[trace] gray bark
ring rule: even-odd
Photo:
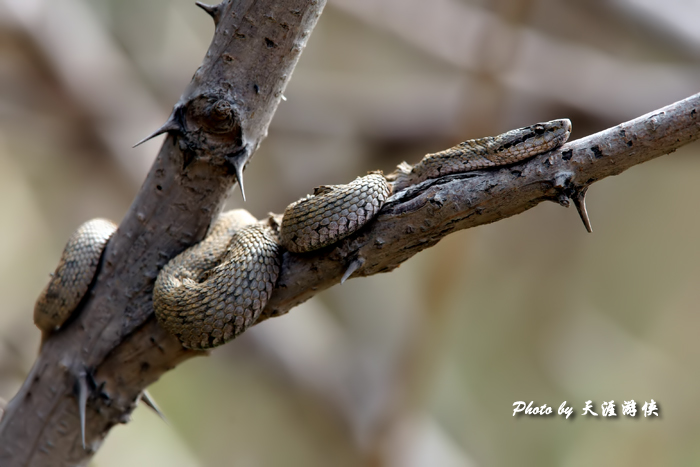
[[[157,272],[169,259],[202,238],[235,181],[235,167],[249,158],[264,137],[283,90],[325,2],[316,0],[275,2],[244,1],[222,3],[214,39],[204,61],[173,113],[169,134],[154,165],[133,204],[107,248],[91,293],[65,327],[47,338],[26,381],[9,405],[0,426],[0,465],[85,465],[113,425],[127,421],[143,389],[187,358],[207,353],[187,350],[158,326],[152,312],[151,293]],[[503,219],[548,200],[566,204],[596,181],[671,151],[700,137],[700,94],[608,130],[569,143],[560,149],[518,165],[496,170],[453,175],[425,182],[394,194],[369,226],[337,244],[304,256],[284,252],[280,277],[260,321],[283,314],[320,291],[338,283],[350,264],[357,264],[356,277],[389,271],[451,232]],[[81,445],[79,415],[75,392],[76,382],[86,372],[91,388],[87,413],[87,451]]]

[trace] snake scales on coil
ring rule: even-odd
[[[561,119],[512,130],[497,136],[465,141],[447,150],[427,155],[416,165],[401,164],[396,172],[385,177],[379,173],[371,173],[346,185],[323,186],[316,189],[314,194],[289,205],[285,211],[279,231],[267,224],[259,223],[247,211],[237,210],[222,214],[212,226],[205,239],[174,258],[160,271],[154,287],[153,298],[154,311],[160,324],[179,339],[183,346],[193,349],[207,349],[228,342],[256,322],[271,295],[279,273],[281,252],[285,249],[294,253],[304,253],[331,245],[361,229],[377,214],[390,194],[426,180],[452,174],[513,164],[557,148],[568,139],[571,129],[570,120]],[[71,238],[65,248],[55,273],[37,300],[34,313],[35,324],[48,334],[63,325],[87,291],[97,268],[103,250],[117,226],[102,219],[95,219],[82,225]]]

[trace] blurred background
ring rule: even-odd
[[[389,274],[353,280],[320,294],[283,317],[263,323],[207,358],[192,359],[166,375],[150,389],[171,424],[165,424],[143,406],[136,409],[131,424],[115,427],[91,466],[475,466],[700,465],[700,338],[700,279],[699,144],[695,144],[592,186],[587,200],[595,234],[587,234],[575,211],[548,203],[504,221],[454,234]],[[390,170],[403,159],[410,162],[455,143],[554,118],[570,117],[576,139],[700,92],[700,1],[665,0],[329,0],[264,141],[246,173],[247,204],[233,191],[229,207],[245,207],[258,217],[279,211],[320,184],[345,183],[372,169]],[[40,335],[32,323],[33,302],[55,266],[66,239],[81,222],[98,216],[121,220],[158,150],[161,139],[130,148],[164,121],[204,55],[214,30],[211,20],[189,0],[0,0],[0,398],[11,399],[31,367]],[[576,417],[512,417],[515,401],[574,406]],[[634,399],[638,409],[653,398],[660,408],[658,419],[621,417],[621,402]],[[600,416],[602,401],[616,402],[618,419],[579,415],[589,399]]]

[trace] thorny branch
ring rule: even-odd
[[[205,353],[184,350],[176,339],[161,329],[152,315],[151,290],[158,269],[176,254],[200,240],[247,161],[264,136],[276,105],[304,44],[323,7],[324,1],[288,1],[284,7],[250,0],[206,8],[218,25],[207,57],[162,130],[170,133],[152,170],[104,256],[103,265],[89,297],[69,324],[46,341],[23,387],[9,405],[0,426],[0,464],[5,465],[85,465],[115,423],[126,422],[144,388],[185,359]],[[340,281],[350,267],[356,277],[389,271],[451,232],[507,218],[547,200],[567,205],[569,198],[582,205],[584,193],[592,183],[674,150],[700,137],[700,94],[631,121],[570,143],[557,150],[517,165],[495,170],[452,175],[422,183],[394,194],[370,225],[340,243],[307,255],[284,254],[280,277],[261,320],[286,313],[296,305]],[[90,387],[86,425],[87,451],[81,446],[76,381]]]
[[[529,209],[544,201],[554,201],[568,207],[570,199],[580,206],[586,228],[590,228],[585,210],[585,193],[590,185],[606,177],[619,174],[633,166],[669,153],[700,138],[700,93],[686,99],[614,127],[568,143],[558,149],[516,165],[494,170],[451,175],[424,182],[393,194],[369,226],[346,240],[320,251],[305,255],[284,254],[282,271],[262,319],[283,314],[322,290],[338,283],[351,265],[357,268],[353,276],[365,276],[393,270],[402,262],[424,249],[432,246],[451,232],[501,220]]]

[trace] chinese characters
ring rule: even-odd
[[[534,406],[534,401],[530,401],[528,405],[525,401],[518,401],[513,403],[513,416],[519,415],[534,416],[546,416],[553,415],[553,408],[545,404],[538,406]],[[604,401],[600,406],[599,414],[592,400],[588,400],[582,409],[581,416],[604,417],[617,417],[616,404],[614,400]],[[640,412],[645,418],[649,418],[653,416],[659,417],[659,407],[653,398],[650,402],[644,402]],[[623,401],[621,405],[621,415],[627,417],[636,417],[638,412],[637,407],[637,403],[634,399],[627,401]],[[567,419],[574,414],[574,410],[572,406],[568,406],[565,400],[559,407],[557,414],[563,416]]]

